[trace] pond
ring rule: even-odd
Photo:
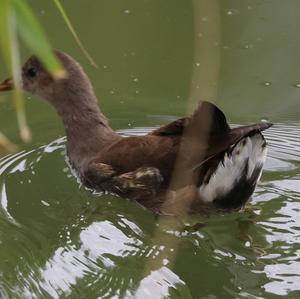
[[[0,95],[0,129],[20,146],[18,152],[0,157],[0,298],[263,298],[300,298],[300,64],[299,53],[300,3],[296,0],[285,1],[275,0],[198,0],[190,1],[168,0],[62,1],[80,36],[98,65],[97,69],[90,65],[77,47],[51,1],[29,0],[30,4],[44,26],[53,46],[69,53],[81,63],[92,81],[102,109],[110,121],[111,126],[124,135],[145,134],[153,128],[185,115],[200,99],[213,100],[225,112],[231,125],[246,124],[266,119],[276,124],[265,135],[269,145],[268,158],[260,181],[246,211],[205,218],[193,215],[183,219],[158,217],[134,203],[111,195],[100,195],[84,188],[71,173],[66,162],[64,130],[55,112],[46,102],[27,96],[27,114],[34,138],[33,143],[26,145],[20,143],[9,93]],[[22,55],[24,61],[31,53],[24,48]],[[6,78],[8,74],[0,67],[0,78]]]

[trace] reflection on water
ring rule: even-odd
[[[222,298],[235,297],[248,298],[267,297],[271,295],[286,295],[293,299],[300,290],[300,177],[299,173],[300,157],[300,124],[278,124],[265,133],[269,144],[269,154],[264,174],[247,211],[203,219],[197,216],[189,216],[179,228],[172,223],[162,226],[156,217],[136,204],[108,195],[96,195],[80,187],[66,166],[65,158],[64,137],[37,149],[6,156],[0,160],[0,265],[1,273],[0,298],[84,298],[133,298]],[[119,132],[124,136],[147,133],[151,128],[135,128]],[[160,240],[152,238],[158,230],[161,236]],[[179,248],[173,247],[176,242]]]

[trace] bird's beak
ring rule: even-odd
[[[1,83],[0,84],[0,92],[2,91],[6,91],[14,89],[14,87],[13,80],[10,78],[5,80]]]

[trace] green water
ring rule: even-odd
[[[300,298],[300,122],[300,87],[299,31],[300,25],[300,4],[298,0],[224,0],[220,1],[140,0],[62,1],[84,43],[99,65],[98,69],[91,67],[76,46],[51,1],[29,0],[45,28],[54,46],[68,52],[82,64],[92,80],[103,111],[108,117],[113,128],[125,135],[144,134],[152,128],[185,114],[188,104],[202,98],[215,100],[233,124],[242,124],[268,119],[277,124],[265,134],[269,143],[269,154],[263,176],[250,203],[250,211],[209,218],[191,216],[186,219],[160,219],[134,203],[113,196],[95,194],[81,186],[71,174],[65,160],[65,142],[63,128],[53,109],[43,101],[31,98],[27,102],[28,119],[34,135],[33,144],[23,145],[19,140],[10,94],[0,94],[0,129],[19,145],[19,152],[0,158],[0,298],[264,298]],[[0,78],[8,76],[0,60]],[[30,53],[21,46],[24,60]]]

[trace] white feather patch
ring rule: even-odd
[[[234,148],[231,154],[225,153],[223,163],[221,162],[207,184],[202,184],[198,189],[199,195],[204,202],[211,202],[219,196],[228,194],[231,190],[239,181],[241,179],[246,166],[248,167],[247,174],[247,179],[250,179],[255,169],[263,166],[266,158],[267,150],[263,136],[259,133],[258,133],[250,137],[243,138]],[[258,181],[261,175],[261,170],[257,180]]]

